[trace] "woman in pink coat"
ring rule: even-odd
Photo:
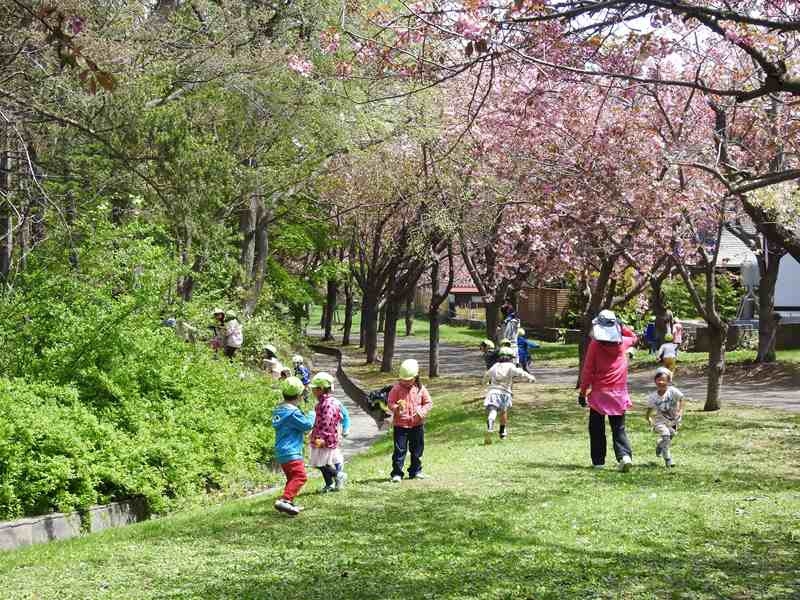
[[[637,344],[637,337],[630,329],[620,324],[612,310],[602,310],[593,322],[590,343],[585,357],[580,379],[579,404],[584,407],[589,404],[589,428],[591,457],[594,468],[604,468],[607,448],[605,429],[605,419],[607,415],[611,427],[614,451],[620,471],[628,471],[632,463],[632,451],[625,430],[625,412],[631,405],[627,384],[627,350]]]

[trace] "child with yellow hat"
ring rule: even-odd
[[[424,479],[421,459],[424,448],[424,422],[432,406],[432,402],[428,390],[420,383],[418,362],[414,359],[409,359],[402,362],[399,372],[399,380],[388,394],[387,405],[393,416],[393,431],[394,449],[392,457],[391,481],[397,483],[402,480],[406,454],[410,451],[411,463],[408,472],[408,479]]]

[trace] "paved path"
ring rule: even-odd
[[[768,407],[800,412],[800,375],[777,371],[771,375],[762,373],[758,376],[737,366],[732,366],[724,379],[722,404],[731,402],[752,407]],[[478,348],[472,349],[443,342],[440,347],[440,371],[443,376],[480,376],[484,371],[484,363]],[[428,341],[426,337],[407,337],[399,335],[396,342],[395,362],[399,362],[407,358],[416,358],[424,367],[428,361]],[[577,378],[577,369],[564,367],[538,367],[534,362],[533,371],[541,384],[574,386]],[[706,378],[699,375],[683,375],[679,366],[676,383],[679,388],[698,403],[704,402],[706,391]],[[631,373],[629,379],[631,392],[637,396],[634,401],[643,401],[642,396],[653,389],[652,374],[656,366],[654,362],[653,369],[637,370]]]
[[[342,441],[342,450],[346,460],[357,454],[366,450],[376,441],[385,435],[385,431],[380,431],[374,419],[368,414],[354,401],[342,391],[341,386],[337,385],[334,389],[334,396],[345,405],[350,415],[351,423],[349,436]],[[336,374],[337,362],[334,357],[318,353],[314,353],[313,358],[314,370],[325,370],[332,374]]]

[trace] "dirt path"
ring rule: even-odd
[[[751,407],[766,407],[800,412],[800,371],[788,369],[778,364],[764,368],[751,367],[747,368],[743,365],[730,365],[724,382],[722,404],[730,402]],[[484,371],[484,362],[478,350],[442,342],[440,349],[440,373],[445,376],[480,376]],[[706,391],[706,379],[702,374],[679,366],[675,382],[681,390],[698,403],[704,402]],[[422,338],[397,336],[395,361],[399,362],[406,358],[416,358],[423,366],[428,364],[428,341]],[[545,384],[574,386],[577,376],[577,368],[538,366],[534,364],[533,371],[540,383]],[[643,395],[652,390],[652,373],[655,368],[655,363],[652,369],[637,369],[629,375],[630,388],[636,402],[643,402]]]

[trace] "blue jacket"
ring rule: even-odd
[[[522,336],[517,336],[518,355],[521,363],[526,363],[529,356],[529,350],[541,347],[537,343],[526,338]]]
[[[350,425],[350,418],[349,411],[343,403],[337,399],[335,399],[340,409],[341,419],[341,425],[343,434],[349,433]]]
[[[298,407],[288,403],[281,403],[272,412],[272,424],[275,431],[275,458],[280,465],[291,461],[303,459],[304,434],[312,429],[315,419],[314,410],[305,415]]]
[[[301,380],[304,385],[308,385],[311,379],[310,372],[308,368],[301,364],[296,366],[294,371],[295,375]]]

